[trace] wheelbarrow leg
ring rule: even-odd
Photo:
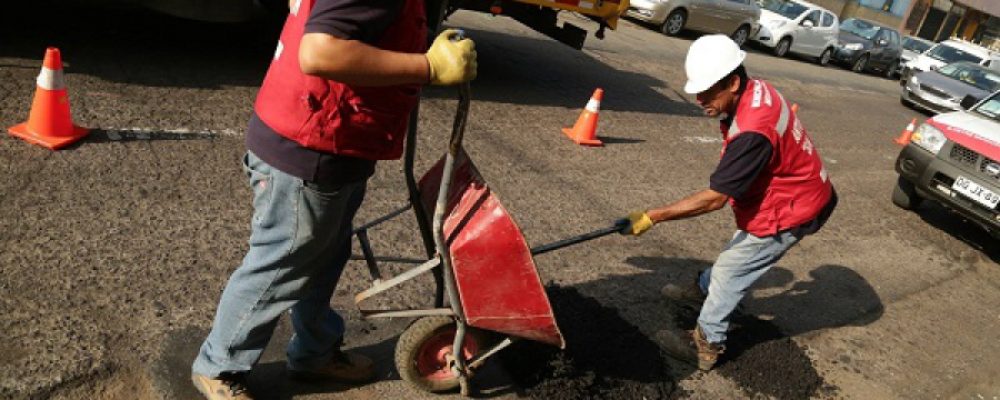
[[[404,173],[410,202],[413,209],[424,246],[427,258],[433,257],[435,250],[435,243],[431,226],[429,222],[428,215],[421,200],[420,193],[414,172],[414,165],[419,107],[419,103],[411,114],[407,136],[405,144]],[[437,269],[432,271],[435,284],[435,293],[434,308],[441,308],[444,304],[444,277],[441,270]]]

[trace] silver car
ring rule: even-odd
[[[635,19],[654,25],[665,34],[674,36],[686,29],[731,35],[732,39],[741,46],[756,32],[761,11],[758,5],[751,0],[631,0],[626,15]]]
[[[937,69],[918,73],[907,80],[901,94],[901,104],[918,107],[933,112],[947,112],[961,110],[961,101],[967,96],[971,96],[977,99],[981,99],[1000,89],[1000,73],[971,62],[956,62]]]

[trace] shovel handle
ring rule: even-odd
[[[587,233],[531,248],[531,255],[537,255],[595,239],[614,233],[619,233],[629,224],[629,220],[620,220],[611,226],[603,228]]]

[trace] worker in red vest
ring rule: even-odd
[[[693,217],[721,209],[728,202],[733,209],[738,229],[711,268],[701,271],[691,285],[667,285],[662,292],[670,298],[701,307],[697,325],[692,332],[681,334],[668,330],[658,335],[668,351],[679,358],[695,362],[703,370],[712,369],[724,349],[730,317],[750,286],[779,260],[786,251],[805,236],[817,232],[836,207],[837,197],[815,145],[786,99],[770,84],[762,80],[749,78],[743,65],[746,54],[726,35],[710,35],[699,38],[690,47],[685,64],[688,79],[684,90],[694,95],[707,116],[721,118],[722,148],[721,160],[710,178],[709,188],[662,207],[631,213],[624,234],[639,235],[661,222]]]
[[[400,158],[410,115],[416,105],[422,84],[452,85],[475,79],[477,69],[474,43],[453,30],[442,32],[428,49],[424,0],[377,1],[367,0],[292,0],[289,13],[269,68],[257,98],[246,136],[248,150],[242,162],[254,195],[249,249],[238,269],[232,274],[221,296],[212,328],[192,366],[192,380],[201,393],[209,399],[253,399],[246,386],[246,377],[270,339],[280,315],[290,309],[294,332],[287,349],[287,369],[291,378],[318,379],[360,383],[374,379],[373,362],[362,355],[342,351],[344,320],[330,308],[331,297],[350,254],[353,217],[364,199],[367,179],[372,175],[377,161]]]

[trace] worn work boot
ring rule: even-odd
[[[700,326],[696,326],[692,333],[694,344],[697,349],[697,360],[698,368],[704,371],[712,369],[718,360],[720,354],[724,353],[725,345],[708,342],[703,333]]]
[[[712,369],[718,360],[719,355],[723,353],[725,347],[720,344],[714,344],[707,342],[702,333],[700,327],[696,327],[693,331],[662,330],[657,333],[657,339],[667,353],[677,359],[698,366],[699,369],[706,371]]]
[[[198,374],[192,374],[192,383],[207,400],[253,400],[246,386],[246,373],[238,374],[225,374],[217,378],[213,378]]]
[[[702,291],[698,283],[698,277],[688,285],[681,285],[669,283],[661,289],[661,294],[671,300],[685,304],[699,310],[707,297]]]
[[[315,370],[308,370],[296,369],[290,365],[288,367],[289,376],[294,379],[303,380],[331,380],[348,383],[364,383],[371,382],[375,377],[373,361],[369,358],[360,354],[343,352],[338,350],[327,364]]]

